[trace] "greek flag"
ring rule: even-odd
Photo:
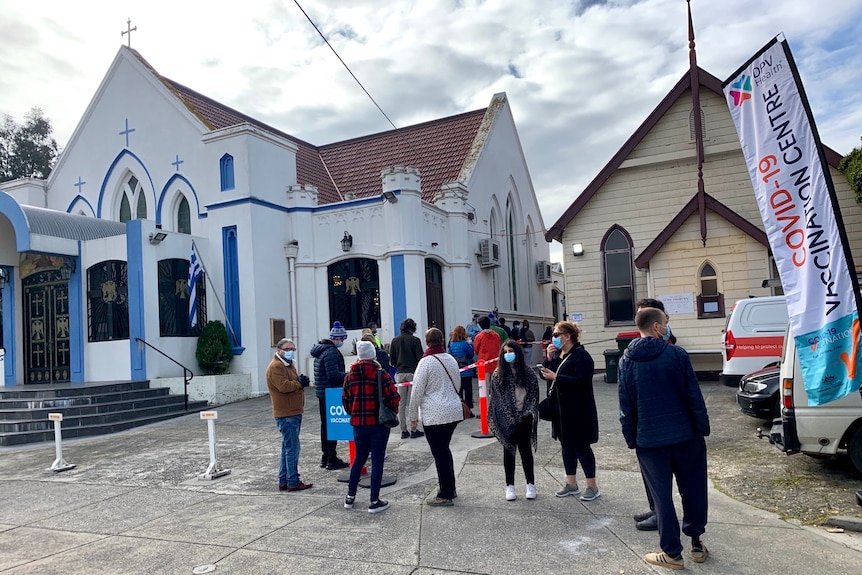
[[[190,258],[188,281],[188,287],[190,296],[188,321],[191,327],[195,327],[197,323],[197,283],[201,278],[203,274],[203,269],[201,265],[200,260],[197,254],[194,242],[192,242],[192,248]]]

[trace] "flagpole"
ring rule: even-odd
[[[205,277],[209,284],[225,319],[225,323],[231,335],[235,345],[239,346],[240,344],[223,305],[218,295],[218,293],[210,278],[202,258],[199,252],[196,253]]]

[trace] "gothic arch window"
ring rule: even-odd
[[[518,277],[519,265],[516,248],[515,220],[514,211],[512,208],[511,203],[507,201],[507,224],[506,228],[508,253],[509,259],[509,278],[511,297],[511,304],[514,311],[518,311]]]
[[[135,205],[135,219],[147,219],[147,204],[144,190],[139,180],[133,175],[129,175],[128,179],[124,182],[120,191],[119,214],[119,222],[125,222],[133,219],[132,214],[132,206]]]
[[[234,158],[229,154],[224,154],[220,160],[220,175],[221,191],[227,191],[235,189],[234,166]]]
[[[720,318],[725,317],[724,302],[724,297],[720,290],[720,279],[716,266],[708,261],[704,261],[701,265],[698,271],[697,283],[698,287],[697,306],[699,319]]]
[[[689,118],[690,140],[692,142],[696,140],[695,121],[694,107],[690,112]],[[702,108],[700,110],[700,115],[701,133],[704,140],[708,139],[707,138],[707,133],[706,116]]]
[[[88,341],[92,342],[109,341],[129,338],[128,281],[127,262],[119,260],[107,260],[91,266],[87,271],[88,331]]]
[[[176,230],[178,233],[191,234],[191,221],[189,201],[182,195],[177,208],[176,221]]]
[[[603,280],[603,289],[605,320],[605,325],[630,324],[634,321],[635,309],[635,287],[633,257],[633,247],[631,238],[624,228],[618,225],[614,225],[608,230],[601,243]]]
[[[190,304],[188,284],[189,270],[189,259],[164,259],[157,263],[158,273],[159,315],[160,337],[185,337],[198,336],[207,321],[206,304],[206,284],[205,277],[201,275],[196,285],[197,309],[197,323],[195,327],[190,327],[189,318],[189,308]]]
[[[329,325],[339,320],[346,329],[364,329],[371,321],[380,324],[380,296],[378,270],[378,264],[376,260],[365,258],[352,258],[337,262],[327,267],[329,300]]]

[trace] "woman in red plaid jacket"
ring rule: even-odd
[[[369,513],[378,513],[386,510],[389,506],[389,502],[379,498],[386,447],[391,430],[378,422],[379,407],[378,380],[378,371],[381,376],[383,404],[397,413],[400,398],[392,378],[376,361],[376,350],[374,344],[367,341],[361,341],[356,344],[359,360],[353,364],[345,377],[342,398],[344,409],[350,416],[350,422],[353,427],[356,453],[351,468],[347,494],[345,498],[344,507],[350,510],[353,506],[362,469],[371,453],[371,481]]]

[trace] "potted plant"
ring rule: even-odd
[[[220,375],[227,372],[233,354],[228,334],[222,322],[216,320],[207,322],[198,339],[196,351],[196,358],[201,369],[208,375]]]

